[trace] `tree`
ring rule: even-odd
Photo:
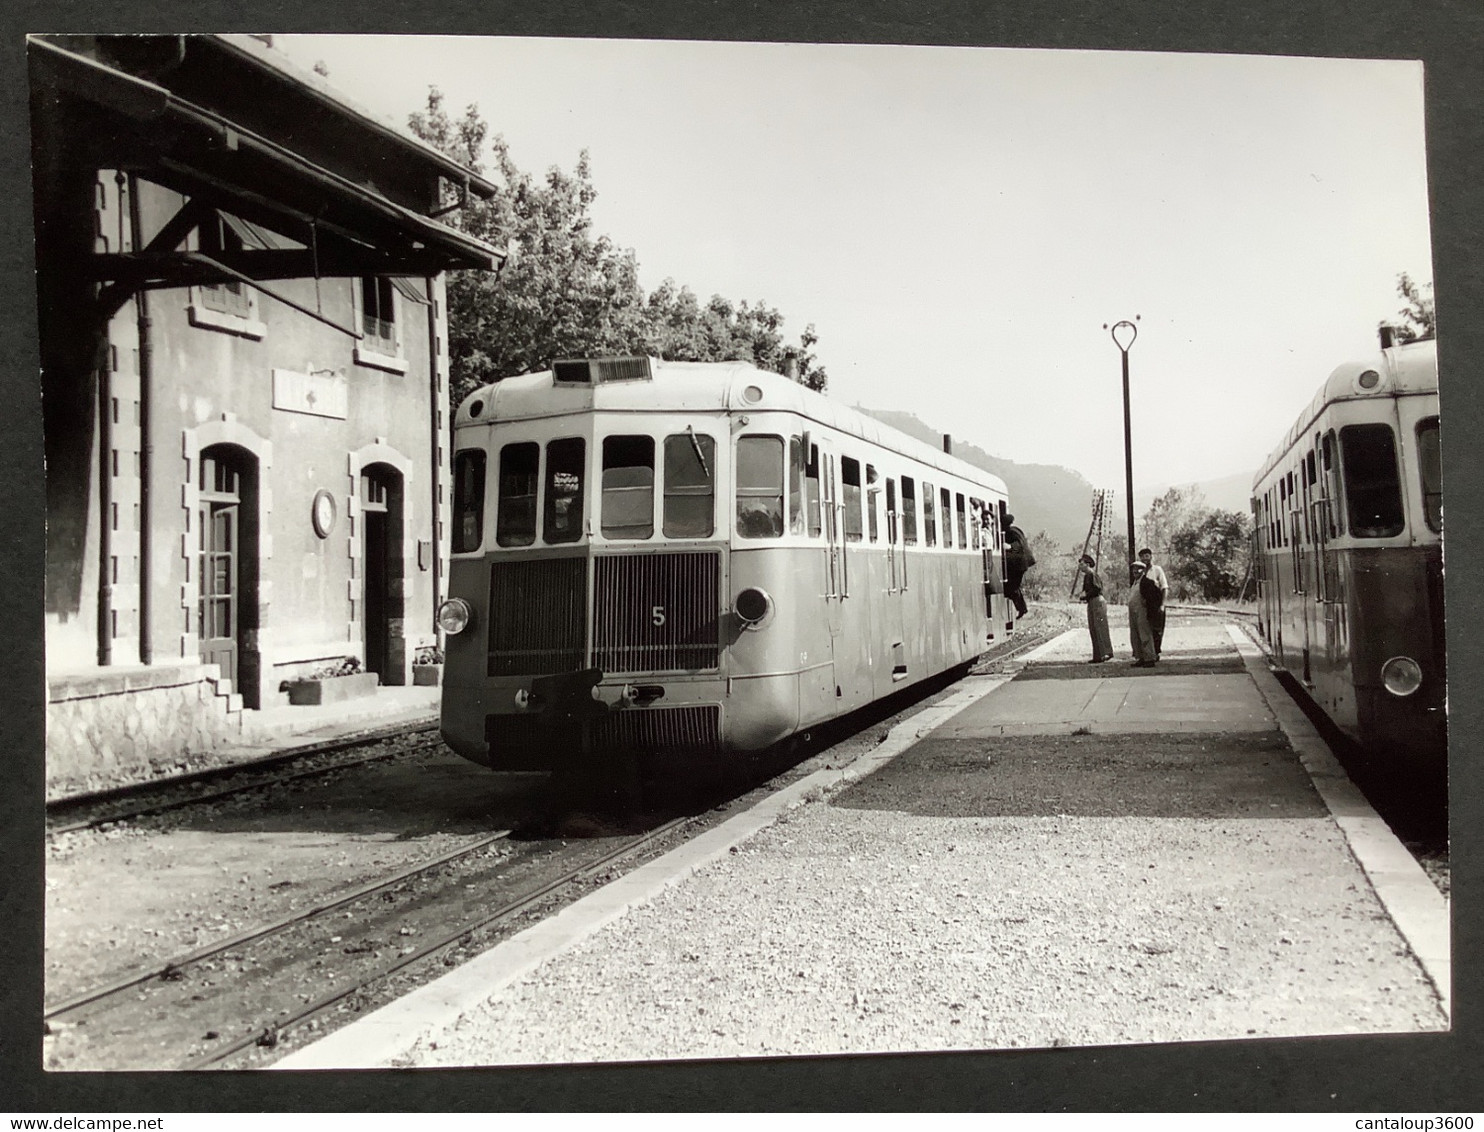
[[[1239,512],[1214,509],[1183,526],[1172,536],[1167,573],[1176,596],[1183,598],[1194,596],[1206,600],[1226,600],[1236,598],[1245,574],[1251,534],[1249,517]]]
[[[1030,538],[1031,551],[1036,563],[1022,578],[1021,592],[1030,601],[1050,600],[1063,601],[1067,596],[1067,580],[1075,569],[1075,559],[1050,537],[1043,529]]]
[[[1395,332],[1397,342],[1405,343],[1436,338],[1436,320],[1432,283],[1418,284],[1405,272],[1398,275],[1397,292],[1405,301],[1405,306],[1398,311],[1400,323],[1388,323],[1384,321],[1378,325],[1382,328],[1391,327]]]
[[[1183,487],[1172,487],[1154,501],[1140,521],[1140,545],[1135,550],[1148,546],[1153,552],[1157,561],[1170,558],[1172,540],[1178,530],[1203,516],[1207,511],[1203,493],[1194,484]]]
[[[544,369],[555,358],[645,353],[671,360],[746,360],[763,368],[783,373],[786,353],[798,358],[800,381],[822,390],[828,378],[809,349],[817,340],[812,324],[802,334],[799,347],[790,351],[782,337],[783,315],[763,302],[734,304],[716,295],[703,307],[692,292],[668,279],[647,298],[639,284],[636,254],[593,232],[590,208],[597,196],[586,150],[570,174],[554,166],[540,182],[515,166],[503,136],[492,137],[474,104],[456,121],[448,115],[441,91],[430,87],[426,108],[409,116],[412,132],[453,159],[484,176],[486,152],[494,159],[491,178],[501,189],[490,201],[467,201],[453,220],[467,233],[505,247],[509,256],[500,274],[468,271],[450,273],[447,286],[452,393],[456,402],[477,387],[511,375]],[[446,191],[445,204],[456,203],[451,190]]]

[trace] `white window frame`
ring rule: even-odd
[[[355,340],[353,355],[355,364],[401,375],[410,369],[404,355],[406,327],[406,305],[395,285],[389,287],[393,313],[392,321],[397,331],[396,354],[387,354],[365,345],[366,339]],[[357,276],[350,279],[353,320],[353,326],[361,329],[364,310],[362,297],[363,280],[369,276]]]

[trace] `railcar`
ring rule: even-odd
[[[1255,477],[1253,490],[1260,629],[1278,663],[1290,671],[1323,713],[1352,741],[1374,769],[1425,783],[1446,771],[1446,727],[1441,458],[1436,344],[1433,340],[1394,346],[1383,332],[1380,354],[1335,369]]]
[[[923,679],[967,663],[1014,627],[1003,591],[1002,480],[776,374],[742,363],[675,363],[640,357],[561,360],[548,371],[504,379],[470,394],[456,411],[449,598],[438,611],[445,638],[441,730],[456,753],[499,771],[551,772],[639,753],[696,761],[762,750]]]

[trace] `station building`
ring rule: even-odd
[[[287,703],[287,687],[307,677],[360,668],[387,686],[408,683],[418,651],[432,648],[448,550],[448,365],[443,275],[447,269],[499,270],[502,252],[447,225],[445,214],[496,187],[404,131],[360,109],[273,49],[267,37],[231,36],[35,36],[29,42],[47,512],[45,592],[49,777],[84,780],[93,769],[165,760],[240,738],[258,712]]]

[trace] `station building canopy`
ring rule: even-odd
[[[314,74],[300,70],[262,37],[241,35],[123,36],[30,36],[34,168],[40,222],[45,223],[47,188],[63,179],[110,170],[133,174],[183,195],[182,209],[141,249],[92,253],[77,268],[115,292],[224,282],[334,276],[429,276],[451,269],[499,269],[505,252],[438,219],[472,197],[488,199],[497,187],[396,125],[359,108]],[[217,216],[242,238],[210,257],[182,250],[190,231]]]

